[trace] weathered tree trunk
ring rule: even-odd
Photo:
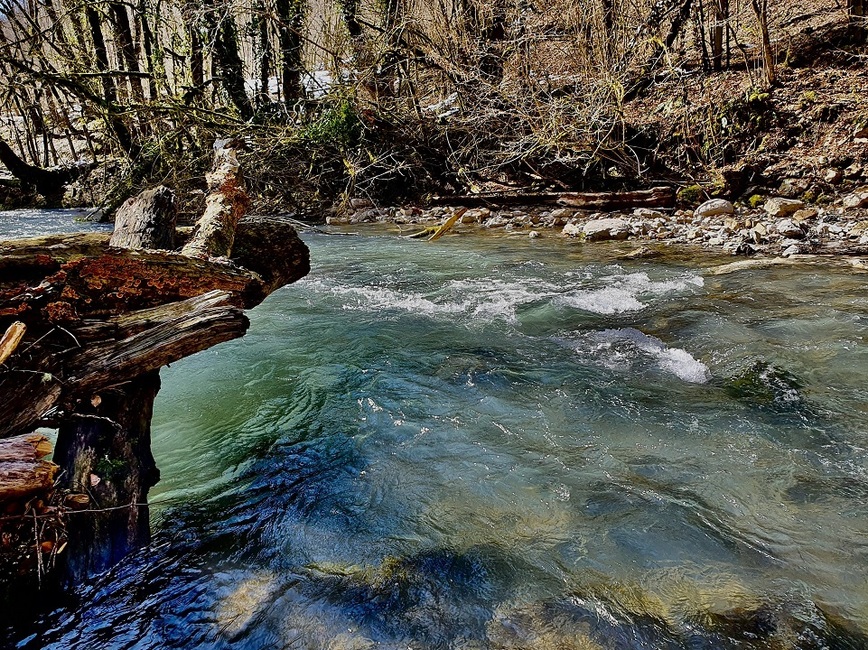
[[[160,386],[159,371],[152,371],[136,378],[120,387],[106,390],[92,397],[89,403],[83,402],[72,418],[67,419],[60,425],[54,458],[66,470],[60,487],[91,496],[89,507],[70,516],[67,534],[72,552],[66,554],[64,578],[67,583],[73,584],[111,567],[132,551],[148,543],[150,539],[147,498],[149,489],[160,479],[150,448],[150,426],[154,401]]]
[[[177,215],[174,192],[165,186],[160,186],[143,192],[127,201],[116,213],[114,232],[109,243],[111,247],[134,249],[161,249],[170,250],[175,247],[175,230]]]
[[[228,257],[231,252],[238,223],[245,213],[249,204],[242,175],[237,157],[237,148],[242,144],[233,141],[216,144],[214,170],[205,176],[210,190],[206,200],[205,212],[196,224],[192,238],[182,249],[182,254],[205,259],[213,257]]]

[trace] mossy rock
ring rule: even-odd
[[[700,185],[695,184],[683,188],[678,191],[677,196],[678,201],[685,204],[693,205],[697,205],[703,202],[706,198],[706,193]]]
[[[802,406],[804,402],[801,392],[802,385],[794,375],[765,361],[758,360],[748,368],[729,380],[726,389],[729,394],[738,399],[746,401],[759,406],[783,408],[790,408]]]
[[[759,208],[763,204],[765,200],[763,196],[758,194],[754,194],[748,199],[747,203],[750,208],[755,209]]]

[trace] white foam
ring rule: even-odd
[[[710,379],[711,374],[708,366],[694,358],[689,352],[680,348],[668,347],[662,340],[646,334],[635,328],[625,328],[621,329],[610,329],[592,333],[591,338],[597,345],[594,352],[607,352],[604,363],[607,367],[620,369],[624,366],[625,352],[618,349],[618,343],[626,343],[655,360],[659,369],[672,374],[685,382],[703,384]]]
[[[614,275],[604,279],[608,286],[592,290],[581,287],[577,287],[555,298],[555,304],[584,310],[603,315],[610,315],[644,310],[647,305],[641,298],[654,298],[683,292],[694,287],[702,287],[705,283],[701,276],[691,275],[671,280],[654,281],[644,272]]]
[[[494,278],[451,280],[438,290],[426,293],[408,292],[386,286],[359,286],[335,285],[321,281],[309,281],[307,285],[341,299],[343,309],[365,311],[396,310],[433,317],[440,315],[463,315],[476,322],[500,320],[516,324],[518,311],[522,306],[538,303],[548,303],[555,306],[577,309],[603,315],[610,315],[641,311],[656,298],[702,286],[703,278],[691,275],[659,281],[652,280],[647,274],[641,273],[619,274],[594,279],[585,275],[578,277],[574,274],[560,283],[531,278],[511,279]]]
[[[620,288],[608,288],[585,292],[576,292],[570,295],[558,297],[555,303],[564,306],[571,307],[603,315],[611,315],[619,313],[638,311],[644,309],[646,305],[639,300],[631,291]]]

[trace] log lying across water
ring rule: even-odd
[[[308,251],[288,222],[261,218],[242,224],[236,235],[239,265],[212,262],[166,251],[138,251],[110,248],[105,234],[62,235],[0,243],[0,333],[21,322],[28,332],[0,372],[0,438],[28,431],[53,409],[73,410],[76,403],[103,389],[245,333],[248,321],[242,310],[254,307],[275,289],[305,276],[309,269]],[[258,273],[240,265],[245,263],[258,269]]]

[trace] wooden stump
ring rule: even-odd
[[[75,584],[90,576],[108,569],[132,551],[148,543],[150,539],[148,491],[160,478],[150,447],[151,421],[154,400],[160,387],[159,371],[153,371],[140,376],[125,385],[101,392],[62,423],[59,430],[54,459],[66,470],[60,487],[91,497],[87,508],[70,513],[67,531],[70,547],[75,551],[67,554],[62,579],[69,584]]]
[[[133,249],[161,249],[170,250],[175,247],[175,231],[177,216],[174,192],[165,186],[160,186],[143,192],[124,203],[116,214],[114,232],[109,243],[111,247]]]

